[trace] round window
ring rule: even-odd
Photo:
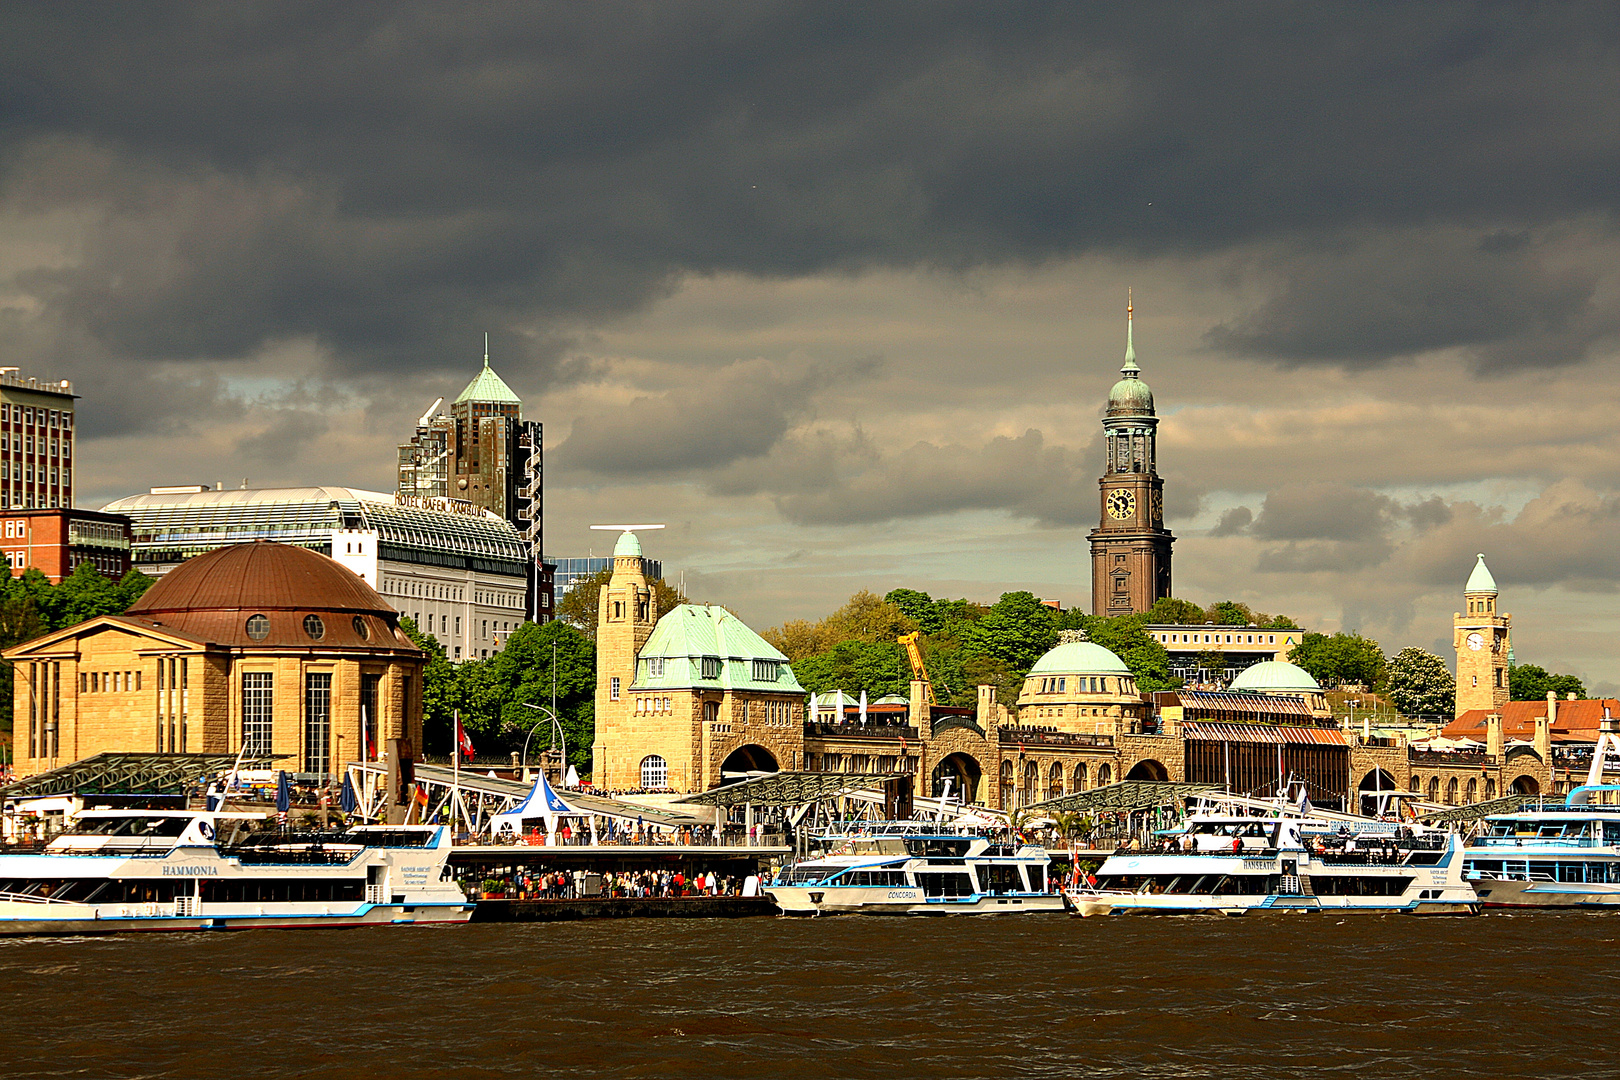
[[[318,615],[310,614],[305,617],[303,625],[307,635],[314,640],[321,640],[324,636],[325,630],[323,622]]]
[[[247,634],[253,641],[263,641],[270,634],[270,622],[267,616],[263,614],[254,614],[247,619],[245,629]]]
[[[353,628],[356,634],[363,640],[369,640],[369,630],[364,620],[359,616],[355,616],[352,621]]]

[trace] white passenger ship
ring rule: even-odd
[[[1620,907],[1620,785],[1602,783],[1606,754],[1620,751],[1615,720],[1606,716],[1585,784],[1571,791],[1563,804],[1541,805],[1486,817],[1481,828],[1464,848],[1465,874],[1486,907]]]
[[[1063,893],[1070,913],[1082,916],[1125,912],[1246,914],[1255,911],[1326,912],[1370,911],[1422,914],[1476,914],[1480,901],[1464,878],[1461,842],[1456,835],[1420,825],[1336,816],[1330,819],[1287,810],[1285,801],[1270,810],[1251,800],[1232,800],[1250,803],[1251,810],[1193,812],[1169,838],[1170,850],[1155,852],[1118,851],[1105,860],[1095,876],[1095,884],[1072,887]]]
[[[834,845],[826,855],[804,859],[784,870],[766,891],[786,915],[814,915],[844,913],[903,915],[996,915],[1062,911],[1062,897],[1048,882],[1050,858],[1044,847],[1025,843],[998,843],[983,836],[941,831],[937,825],[908,822],[877,823],[858,833],[829,838]]]
[[[474,908],[449,873],[450,836],[439,826],[362,826],[344,832],[314,833],[253,832],[248,825],[265,814],[160,810],[88,810],[38,853],[0,853],[0,934],[96,934],[131,931],[228,930],[261,927],[328,927],[399,923],[467,922]]]

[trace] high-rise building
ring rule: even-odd
[[[1092,560],[1092,614],[1110,616],[1147,612],[1158,599],[1171,594],[1171,552],[1174,536],[1163,526],[1163,483],[1156,470],[1156,417],[1152,392],[1142,379],[1135,361],[1133,338],[1133,306],[1127,302],[1127,343],[1122,378],[1112,387],[1103,423],[1106,444],[1105,473],[1100,479],[1100,525],[1089,534]]]
[[[7,508],[65,508],[73,505],[72,473],[73,469],[74,400],[71,383],[24,378],[16,367],[0,367],[0,497]]]
[[[407,504],[414,500],[447,499],[498,515],[516,527],[528,550],[526,617],[538,623],[552,618],[554,598],[552,568],[543,557],[543,424],[522,419],[522,401],[490,366],[487,342],[481,370],[451,404],[449,414],[437,413],[438,401],[419,419],[411,440],[398,446],[398,497]]]

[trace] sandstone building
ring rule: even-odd
[[[160,580],[124,615],[100,617],[29,641],[4,652],[14,664],[14,732],[17,773],[26,776],[103,752],[181,752],[268,755],[277,766],[318,780],[335,775],[351,760],[372,759],[395,738],[421,747],[423,655],[400,630],[396,611],[359,577],[321,554],[298,547],[260,542],[216,549],[186,562]]]

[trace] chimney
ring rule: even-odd
[[[1503,718],[1499,713],[1494,713],[1487,716],[1485,721],[1486,731],[1486,750],[1488,755],[1500,763],[1504,753]]]
[[[980,684],[977,688],[978,695],[976,717],[981,727],[988,731],[994,721],[997,701],[997,686]]]
[[[931,727],[924,724],[925,718],[931,722],[931,714],[927,700],[926,683],[918,679],[913,679],[910,683],[908,718],[909,723],[918,727],[920,737],[925,732],[931,734]]]
[[[1547,715],[1546,717],[1549,727],[1556,724],[1557,709],[1558,701],[1558,694],[1554,691],[1548,691],[1547,696]]]
[[[1534,748],[1544,765],[1551,766],[1551,734],[1550,723],[1546,717],[1538,717],[1536,723],[1534,742]]]

